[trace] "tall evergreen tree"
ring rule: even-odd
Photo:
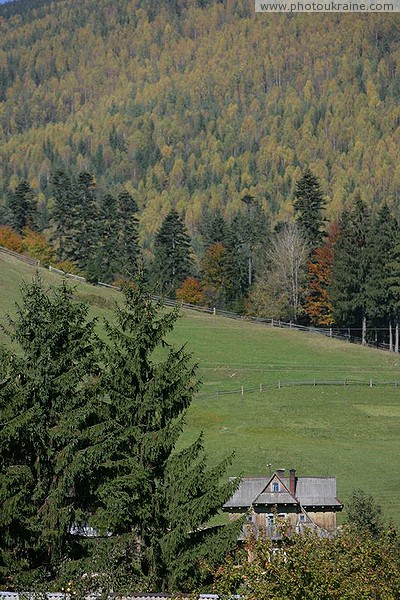
[[[107,390],[110,410],[107,428],[112,444],[108,444],[108,452],[101,468],[102,476],[97,490],[98,508],[90,521],[97,529],[111,531],[110,545],[120,547],[119,569],[123,562],[147,589],[189,589],[200,583],[207,575],[203,568],[205,562],[215,565],[235,542],[238,531],[238,523],[228,527],[205,527],[210,518],[215,515],[232,492],[232,484],[219,485],[219,480],[227,465],[227,460],[213,469],[207,469],[201,435],[189,448],[176,452],[175,447],[184,425],[184,418],[198,385],[194,368],[185,350],[168,347],[161,360],[153,355],[161,346],[166,347],[165,338],[172,329],[179,312],[161,313],[139,281],[138,286],[126,288],[126,305],[116,311],[116,324],[107,326],[109,342],[105,360],[106,367],[102,386]]]
[[[34,192],[27,181],[22,181],[17,186],[14,192],[10,193],[8,204],[11,215],[11,226],[20,233],[25,227],[36,228],[37,207],[34,196]]]
[[[231,275],[231,279],[235,284],[235,296],[243,298],[253,284],[255,279],[262,269],[263,264],[265,260],[265,251],[269,241],[270,233],[268,219],[260,204],[250,196],[245,196],[243,199],[244,209],[237,213],[233,219],[228,231],[226,246],[232,256],[233,271]]]
[[[370,258],[371,219],[368,209],[358,195],[353,210],[343,213],[340,223],[340,233],[335,245],[331,290],[331,298],[333,306],[333,315],[336,323],[356,328],[361,331],[362,342],[366,344],[367,312],[369,305],[368,284],[371,263]]]
[[[54,203],[51,218],[54,229],[52,239],[57,248],[57,257],[60,261],[71,260],[76,260],[77,258],[79,244],[76,230],[76,223],[78,219],[79,201],[78,196],[75,192],[73,183],[68,175],[63,171],[59,170],[54,173],[52,180],[54,199]]]
[[[301,178],[296,185],[294,205],[295,214],[299,225],[302,232],[309,244],[311,250],[320,245],[324,237],[324,226],[325,220],[323,215],[323,211],[326,205],[319,182],[308,167]]]
[[[226,244],[227,232],[228,226],[219,210],[213,212],[206,210],[203,215],[202,223],[200,228],[203,240],[203,245],[205,249],[214,244],[220,243],[221,244]]]
[[[118,250],[120,258],[120,266],[119,273],[125,277],[132,278],[137,272],[139,267],[138,263],[140,259],[140,251],[138,235],[138,228],[139,222],[137,217],[138,207],[136,201],[128,192],[125,191],[118,195],[117,204],[117,209],[119,233],[118,242]]]
[[[381,283],[382,287],[386,290],[387,296],[387,308],[389,315],[389,345],[390,349],[399,352],[400,338],[400,232],[398,226],[394,232],[393,245],[390,252],[384,273],[385,275]],[[394,329],[394,341],[393,338],[393,327]]]
[[[93,260],[97,268],[98,273],[95,273],[95,277],[106,283],[111,283],[120,272],[121,264],[121,250],[119,246],[119,235],[117,213],[117,205],[114,197],[110,194],[106,194],[100,199],[97,235],[97,248],[91,252],[94,254]]]
[[[19,346],[20,354],[4,354],[2,384],[0,388],[0,505],[0,576],[8,579],[8,585],[29,584],[29,578],[53,577],[64,556],[76,556],[77,544],[71,533],[72,524],[86,520],[85,511],[89,504],[86,466],[84,460],[76,460],[80,452],[83,456],[92,436],[87,431],[94,432],[97,418],[98,341],[94,332],[94,322],[87,321],[87,307],[73,302],[70,291],[64,284],[49,296],[38,280],[22,289],[23,298],[15,320],[10,320],[9,329],[11,339]]]
[[[385,340],[389,339],[390,348],[393,348],[393,325],[396,320],[395,316],[396,310],[391,301],[391,286],[393,282],[392,268],[396,242],[398,226],[396,221],[387,206],[383,205],[372,222],[371,227],[369,258],[369,266],[367,278],[367,304],[366,309],[373,326],[380,329],[388,328],[384,334]]]
[[[98,227],[98,207],[96,201],[96,187],[94,177],[90,174],[86,172],[81,172],[78,177],[76,190],[78,197],[78,206],[76,227],[77,231],[78,251],[78,263],[81,268],[86,269],[91,262],[95,260],[99,234]]]
[[[152,277],[159,287],[162,294],[173,295],[176,289],[192,271],[192,260],[190,254],[190,240],[183,221],[175,209],[172,209],[163,222],[159,231],[156,236],[154,246],[154,261],[152,267]]]

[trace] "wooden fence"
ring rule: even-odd
[[[245,394],[266,392],[273,389],[280,389],[288,387],[299,387],[306,386],[310,387],[325,386],[335,386],[344,387],[348,386],[375,387],[392,387],[400,390],[400,380],[390,381],[380,381],[371,379],[365,380],[360,380],[347,378],[340,380],[320,380],[315,378],[308,380],[293,381],[285,380],[279,380],[273,383],[261,383],[257,386],[248,387],[244,386],[230,390],[217,390],[203,393],[196,395],[196,398],[205,398],[218,397],[232,394],[245,396]]]

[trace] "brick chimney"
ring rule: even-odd
[[[295,473],[296,473],[295,469],[290,469],[290,492],[292,496],[295,496],[295,492],[296,484],[295,486],[296,480]]]

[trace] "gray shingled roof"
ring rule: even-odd
[[[295,499],[290,493],[284,492],[264,492],[272,477],[253,477],[242,479],[238,489],[223,507],[226,510],[237,508],[249,508],[253,505],[266,504],[270,505],[289,504],[296,502],[304,506],[316,506],[314,507],[332,506],[341,507],[342,505],[336,497],[336,479],[333,477],[296,477]],[[281,482],[290,490],[290,480],[286,477],[280,477]]]
[[[297,479],[296,495],[300,503],[304,506],[341,506],[341,504],[336,497],[336,479],[333,477],[328,478],[306,477],[301,477]]]
[[[224,506],[225,508],[236,507],[250,507],[257,496],[262,492],[266,485],[266,481],[270,480],[263,477],[256,477],[254,478],[243,478],[238,489],[234,493],[233,495]]]

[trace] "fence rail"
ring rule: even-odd
[[[299,331],[323,336],[342,341],[352,342],[358,344],[362,343],[361,337],[356,335],[352,335],[352,331],[360,332],[359,328],[320,328],[311,326],[299,325],[291,322],[287,322],[274,318],[262,318],[249,316],[205,306],[200,306],[186,303],[158,296],[153,296],[154,300],[161,300],[165,306],[182,308],[212,315],[216,315],[240,321],[244,321],[266,326]],[[0,246],[0,253],[7,254],[23,262],[37,267],[41,266],[40,262]],[[61,270],[50,265],[48,268],[51,272],[82,282],[87,282],[84,277],[68,273]],[[389,344],[382,342],[366,342],[367,346],[389,351]],[[98,282],[96,285],[100,287],[112,289],[120,292],[120,288],[103,282]]]
[[[238,388],[230,390],[218,390],[207,392],[202,392],[195,397],[200,398],[206,398],[219,397],[225,395],[243,395],[251,393],[262,393],[274,389],[281,389],[287,387],[299,387],[306,386],[310,387],[325,386],[335,386],[344,387],[348,386],[373,387],[389,387],[400,388],[400,380],[390,381],[380,381],[371,379],[365,380],[360,380],[348,378],[340,380],[319,380],[315,379],[294,381],[288,380],[279,380],[273,383],[261,383],[257,386],[250,387],[242,386]]]

